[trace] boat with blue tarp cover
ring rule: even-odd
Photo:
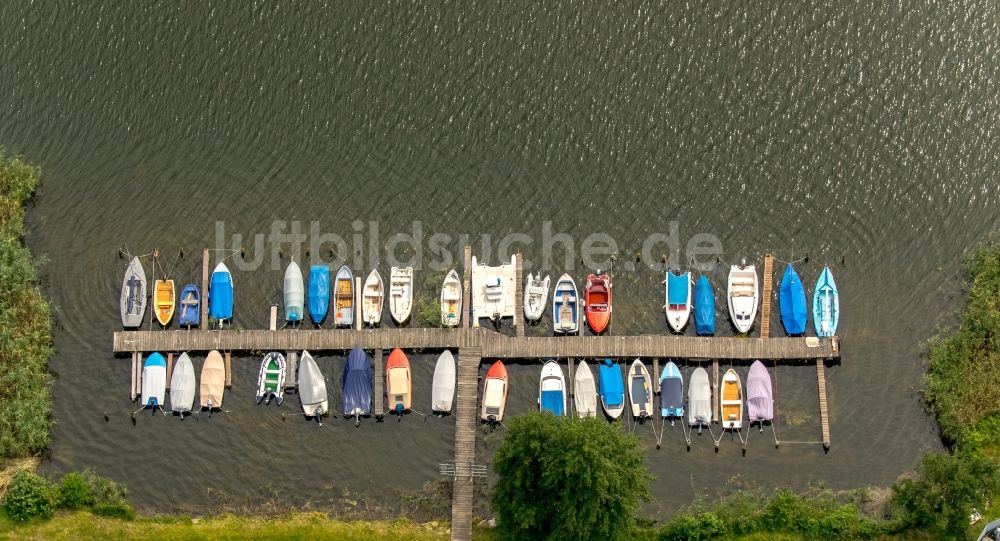
[[[561,368],[557,362],[553,360],[548,360],[543,366],[540,378],[539,405],[541,411],[547,411],[556,416],[562,416],[566,415],[566,384],[565,377]]]
[[[715,329],[715,305],[714,292],[710,283],[706,276],[701,276],[698,280],[694,290],[694,314],[696,334],[700,336],[709,336],[714,335]]]
[[[617,362],[613,362],[610,358],[606,358],[599,364],[599,393],[603,407],[607,415],[612,419],[616,419],[621,416],[625,406],[624,382],[620,368]]]
[[[801,281],[793,266],[789,263],[786,267],[781,280],[779,291],[779,300],[781,320],[786,332],[790,336],[797,336],[805,333],[808,318],[807,311],[805,290]]]
[[[354,348],[349,353],[346,361],[342,379],[343,389],[343,409],[345,417],[355,417],[357,426],[360,422],[360,418],[370,416],[372,407],[373,391],[372,387],[373,379],[373,371],[369,356],[360,348]]]

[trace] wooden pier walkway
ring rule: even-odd
[[[479,366],[482,356],[481,349],[476,347],[468,347],[460,350],[458,357],[457,377],[456,418],[454,461],[455,467],[452,507],[452,540],[470,541],[474,505],[474,470],[476,444]]]
[[[773,288],[773,256],[770,254],[766,254],[764,259],[763,280],[763,289],[761,299],[761,338],[766,339],[769,337],[770,324],[771,320],[771,304]]]

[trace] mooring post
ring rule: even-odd
[[[659,358],[655,357],[653,359],[653,372],[652,376],[653,382],[654,394],[659,394],[661,390],[660,387],[660,377],[659,362]]]
[[[231,388],[232,384],[231,361],[231,352],[226,350],[225,355],[225,384],[226,388]]]
[[[139,387],[138,382],[139,374],[138,369],[140,353],[136,352],[132,352],[132,359],[131,376],[130,385],[130,398],[132,402],[135,402],[138,392]]]
[[[174,353],[168,353],[167,357],[166,378],[166,389],[170,389],[170,384],[172,376],[173,358]]]
[[[200,327],[203,331],[208,328],[208,317],[209,285],[209,249],[205,248],[203,251],[202,272],[202,281],[200,315]]]
[[[274,331],[277,329],[277,304],[272,303],[270,306],[269,321],[269,330]]]

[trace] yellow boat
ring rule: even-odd
[[[720,397],[721,421],[723,429],[728,429],[737,430],[741,429],[743,421],[743,393],[741,381],[735,370],[729,368],[722,378]]]
[[[156,280],[154,288],[154,308],[156,317],[158,321],[162,326],[166,327],[169,323],[173,316],[175,311],[175,286],[173,280]]]

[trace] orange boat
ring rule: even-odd
[[[605,331],[610,321],[612,308],[611,285],[610,277],[606,274],[590,274],[587,278],[585,289],[585,302],[586,320],[594,333],[599,334]]]
[[[390,409],[402,418],[402,413],[411,409],[412,387],[412,381],[409,361],[403,351],[396,347],[389,355],[386,365],[386,395],[388,399]]]
[[[501,422],[504,415],[505,407],[508,394],[508,375],[504,364],[498,360],[491,366],[486,375],[484,382],[481,416],[482,420],[492,423]]]

